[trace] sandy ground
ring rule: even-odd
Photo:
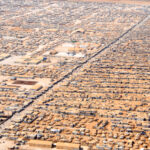
[[[11,147],[15,144],[13,143],[15,142],[7,140],[4,138],[3,137],[0,141],[0,150],[9,150],[7,149]]]
[[[1,82],[10,78],[9,76],[0,76],[0,82]]]

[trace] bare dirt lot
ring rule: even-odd
[[[26,81],[18,80],[13,83],[14,84],[19,84],[30,85],[34,85],[38,82],[32,81]]]

